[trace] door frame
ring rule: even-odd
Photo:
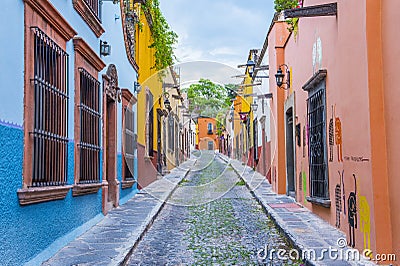
[[[297,182],[296,178],[297,174],[296,159],[296,135],[295,128],[296,122],[295,95],[295,91],[288,96],[285,102],[284,107],[284,114],[285,120],[284,118],[285,142],[285,158],[286,164],[285,162],[286,174],[286,195],[296,198],[297,192]],[[292,130],[292,137],[291,144],[293,147],[293,154],[292,152],[293,160],[293,181],[294,191],[289,191],[289,181],[288,150],[288,140],[287,138],[288,134],[288,130]],[[290,110],[292,111],[292,128],[289,129],[287,123],[287,115]]]

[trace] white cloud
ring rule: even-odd
[[[250,49],[261,48],[265,39],[273,13],[273,2],[262,0],[243,1],[239,0],[199,0],[195,1],[181,0],[161,0],[161,9],[171,27],[179,35],[179,42],[176,50],[176,54],[180,62],[199,60],[208,60],[221,62],[235,67],[245,61]]]

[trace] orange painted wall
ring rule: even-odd
[[[382,1],[382,14],[386,14],[382,18],[383,69],[384,91],[385,119],[387,139],[387,164],[388,168],[391,223],[393,249],[396,253],[398,260],[400,259],[400,197],[398,197],[400,185],[400,177],[398,164],[400,161],[400,140],[399,136],[400,128],[400,120],[398,114],[400,103],[400,90],[397,88],[400,83],[400,76],[398,73],[398,63],[400,56],[400,51],[399,47],[400,39],[400,33],[396,24],[392,18],[399,15],[400,5],[400,1],[394,0]]]
[[[199,117],[198,120],[198,128],[199,148],[201,150],[208,150],[208,141],[213,141],[214,143],[214,149],[218,149],[218,139],[216,133],[216,120],[213,118]],[[212,123],[213,127],[213,134],[208,135],[208,123]]]

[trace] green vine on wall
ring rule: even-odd
[[[303,2],[300,0],[274,0],[275,7],[274,5],[274,7],[276,12],[280,12],[287,9],[291,9],[295,8],[301,4]],[[298,24],[299,18],[291,18],[286,21],[288,24],[289,25],[288,30],[294,34],[294,38],[296,39],[298,32]]]
[[[178,35],[172,30],[166,20],[161,11],[160,6],[159,0],[147,0],[142,6],[143,10],[151,15],[152,21],[152,26],[151,31],[153,42],[148,48],[155,48],[155,63],[153,67],[157,70],[161,70],[173,65],[176,58],[174,52],[174,46],[177,42]]]

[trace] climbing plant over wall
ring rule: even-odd
[[[161,70],[169,66],[173,65],[174,61],[176,58],[174,54],[174,46],[177,42],[178,35],[172,30],[166,20],[161,11],[160,6],[159,0],[146,0],[142,6],[144,11],[150,13],[152,20],[152,26],[151,30],[153,42],[149,47],[155,49],[155,64],[153,67],[158,70]]]
[[[291,9],[302,6],[302,0],[274,0],[275,8],[276,12],[280,12],[286,9]],[[294,37],[296,38],[298,31],[298,18],[291,18],[293,19],[288,19],[287,22],[289,26],[288,30],[294,33]]]

